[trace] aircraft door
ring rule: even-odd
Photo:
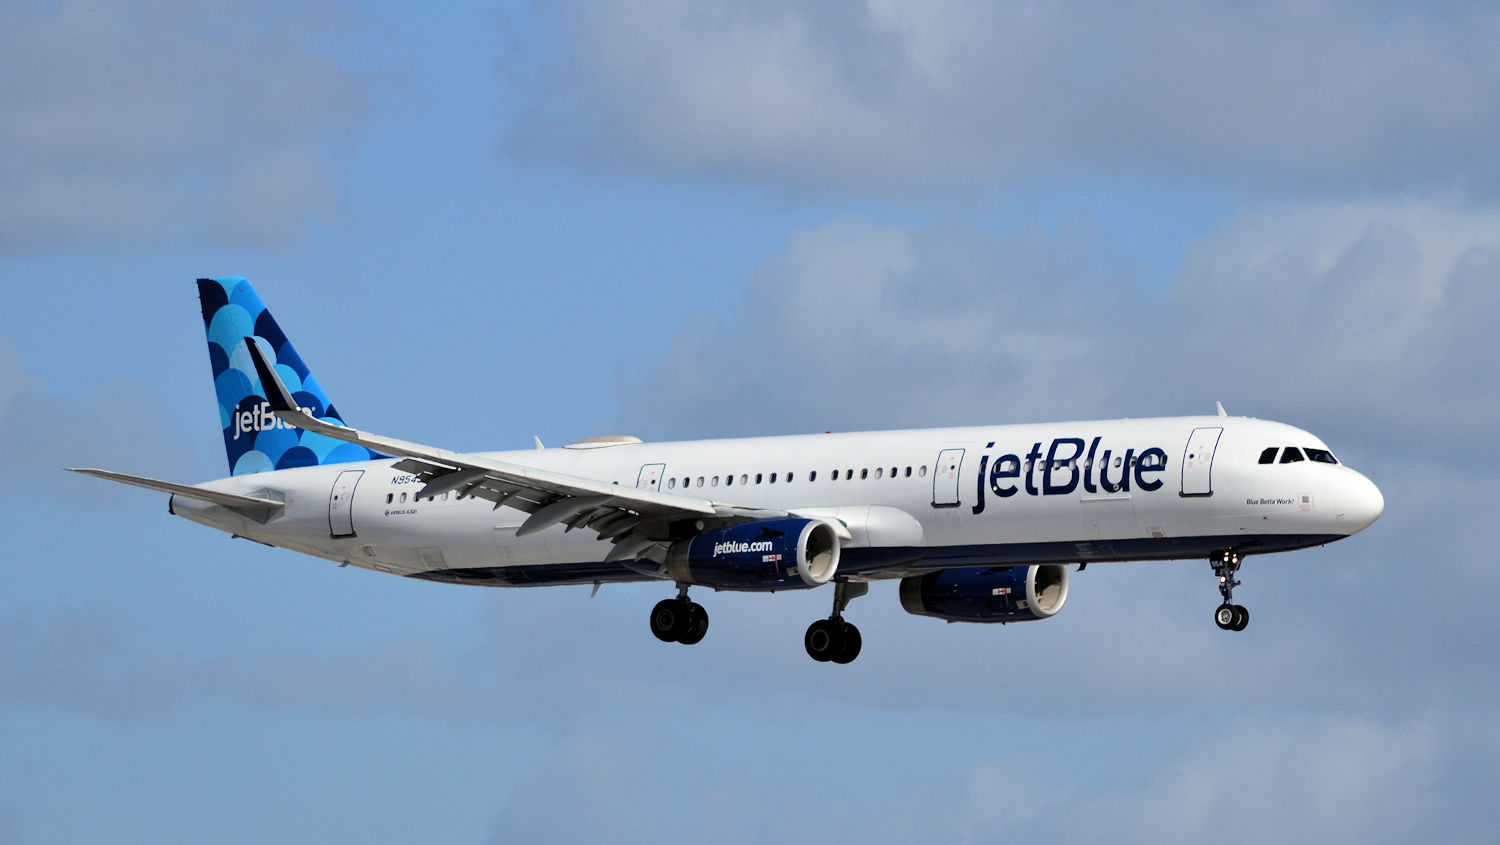
[[[939,454],[934,469],[934,485],[932,506],[938,508],[959,506],[959,472],[965,450],[960,448],[942,450]]]
[[[1193,429],[1186,446],[1182,463],[1181,496],[1212,496],[1212,480],[1211,475],[1212,463],[1219,439],[1223,431],[1222,427],[1207,427]]]
[[[642,465],[636,485],[638,489],[647,489],[659,492],[665,469],[664,463]]]
[[[352,524],[352,503],[355,489],[364,472],[363,470],[348,470],[340,473],[335,480],[330,494],[329,511],[330,535],[334,538],[343,538],[357,536]]]

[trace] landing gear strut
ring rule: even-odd
[[[1219,581],[1219,590],[1224,601],[1216,610],[1214,616],[1217,626],[1224,630],[1242,631],[1247,627],[1249,619],[1248,610],[1243,606],[1232,603],[1233,588],[1241,583],[1235,577],[1242,560],[1237,552],[1230,550],[1216,553],[1210,558],[1210,564]]]
[[[687,645],[696,644],[704,638],[709,624],[708,615],[705,609],[688,598],[688,584],[679,584],[679,595],[675,598],[661,601],[653,609],[650,619],[652,633],[662,642],[676,642]]]
[[[820,662],[851,663],[858,655],[862,646],[862,638],[856,626],[843,620],[842,614],[851,600],[868,593],[869,583],[837,580],[835,584],[833,611],[829,618],[815,621],[808,628],[804,638],[804,646],[809,656]]]

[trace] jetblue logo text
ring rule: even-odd
[[[976,480],[976,503],[971,509],[975,515],[984,511],[986,489],[997,498],[1009,498],[1023,491],[1028,495],[1064,495],[1074,493],[1081,486],[1086,493],[1109,493],[1130,492],[1133,477],[1136,489],[1149,492],[1160,488],[1164,482],[1154,476],[1165,470],[1167,458],[1165,451],[1157,446],[1144,449],[1138,455],[1133,447],[1121,453],[1109,448],[1100,450],[1102,437],[1094,437],[1090,443],[1081,438],[1058,438],[1053,440],[1044,453],[1040,441],[1023,457],[1013,453],[993,457],[985,454],[981,459]]]
[[[232,422],[233,435],[232,440],[238,440],[242,434],[274,429],[293,429],[273,413],[268,403],[262,402],[257,407],[235,413]],[[314,409],[302,407],[301,412],[311,415],[315,414]]]
[[[712,556],[716,557],[727,554],[735,554],[768,552],[774,549],[774,542],[769,540],[746,542],[731,541],[715,543]]]

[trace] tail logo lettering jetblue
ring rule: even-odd
[[[278,429],[294,429],[273,413],[268,402],[262,402],[256,407],[236,413],[234,421],[233,440],[238,440],[242,434],[251,435],[256,432]],[[310,415],[315,415],[315,409],[302,406],[301,411]]]

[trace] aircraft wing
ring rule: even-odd
[[[248,337],[246,343],[274,414],[292,426],[403,458],[392,466],[428,481],[417,496],[432,496],[452,491],[493,501],[496,509],[505,505],[531,514],[516,532],[521,537],[563,523],[568,530],[589,529],[615,544],[606,561],[643,557],[663,562],[667,543],[682,536],[738,522],[787,516],[785,511],[752,509],[654,490],[629,487],[395,439],[320,420],[301,410],[257,343]]]

